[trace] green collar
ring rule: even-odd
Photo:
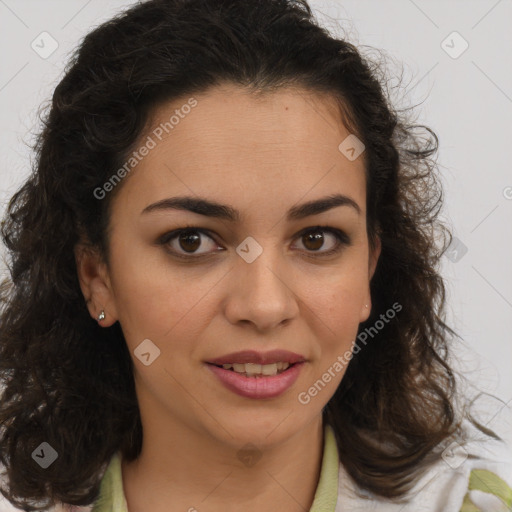
[[[339,457],[333,430],[330,426],[326,424],[324,432],[324,448],[320,476],[313,503],[309,512],[335,512],[338,490]],[[119,451],[112,458],[102,478],[100,489],[100,494],[94,505],[92,512],[128,512],[123,489],[121,466],[121,456]]]

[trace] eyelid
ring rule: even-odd
[[[159,237],[157,241],[158,245],[168,246],[169,243],[176,238],[182,233],[188,231],[195,232],[206,235],[216,243],[219,243],[216,241],[214,233],[208,229],[190,225],[187,225],[168,232]],[[171,249],[167,249],[169,253],[179,258],[188,260],[199,259],[203,257],[206,257],[214,253],[187,254],[183,254],[179,253]]]
[[[316,231],[329,233],[335,237],[336,241],[336,246],[332,249],[325,251],[305,251],[305,257],[319,258],[331,256],[340,253],[344,247],[351,245],[352,241],[350,236],[342,229],[326,225],[317,225],[315,226],[307,227],[298,232],[295,238],[300,238],[307,233]]]
[[[330,226],[324,225],[317,225],[304,228],[294,235],[294,239],[300,238],[310,232],[320,231],[329,233],[335,237],[337,243],[335,248],[327,251],[306,251],[306,256],[315,257],[329,256],[338,253],[342,250],[343,246],[347,246],[351,244],[351,238],[344,230]],[[159,237],[157,244],[167,246],[169,242],[177,237],[182,233],[187,231],[196,232],[207,236],[219,245],[216,239],[216,234],[207,228],[191,225],[187,225],[168,232]],[[171,249],[167,249],[169,253],[178,258],[188,260],[198,260],[210,256],[216,252],[222,252],[218,251],[195,254],[194,253],[186,254],[178,253]]]

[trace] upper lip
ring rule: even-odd
[[[250,350],[249,350],[227,354],[217,358],[208,360],[207,363],[218,365],[238,363],[238,364],[251,363],[264,365],[279,362],[287,362],[291,364],[297,363],[305,361],[304,356],[285,350],[274,350],[266,352],[259,352]]]

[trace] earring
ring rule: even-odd
[[[99,322],[105,319],[105,315],[106,317],[104,310],[101,310],[101,311],[97,318],[98,322]]]
[[[368,308],[368,304],[365,304],[365,307]]]

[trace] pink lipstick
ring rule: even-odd
[[[306,361],[303,356],[285,350],[274,350],[269,352],[245,351],[233,353],[207,361],[207,366],[227,389],[243,397],[258,399],[278,397],[293,385]]]

